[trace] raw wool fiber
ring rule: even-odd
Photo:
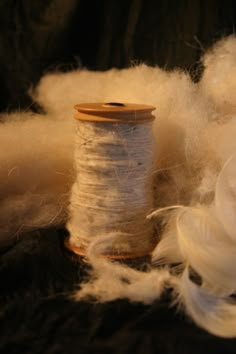
[[[103,301],[126,297],[133,301],[141,301],[148,304],[156,299],[166,287],[172,286],[178,295],[178,299],[196,323],[214,334],[228,337],[236,335],[236,317],[230,294],[235,291],[233,259],[235,247],[234,223],[235,205],[234,191],[235,169],[235,157],[231,157],[236,151],[235,129],[236,113],[235,85],[236,47],[236,37],[229,37],[216,44],[203,58],[205,69],[202,79],[199,84],[194,84],[187,73],[178,71],[167,72],[158,68],[151,68],[144,65],[123,70],[111,70],[103,73],[80,70],[65,74],[59,73],[45,75],[33,95],[34,99],[44,107],[47,116],[24,117],[26,115],[18,112],[16,121],[12,115],[2,118],[6,121],[1,127],[1,166],[1,186],[10,182],[11,195],[5,185],[1,190],[1,239],[11,236],[24,225],[34,228],[63,222],[63,213],[66,209],[73,178],[73,147],[74,133],[72,119],[72,108],[75,103],[85,102],[120,101],[154,105],[158,108],[155,113],[157,117],[154,129],[156,138],[157,150],[155,192],[155,205],[157,212],[151,215],[165,226],[160,241],[153,253],[153,264],[165,263],[166,270],[153,269],[146,273],[139,272],[97,257],[102,251],[100,242],[91,243],[87,254],[94,268],[89,282],[84,284],[75,297],[79,299],[92,295]],[[179,275],[174,275],[168,271],[168,264],[181,261],[183,272]],[[202,287],[197,285],[189,279],[189,273],[193,268],[202,279]],[[65,196],[65,200],[61,204],[61,196]]]
[[[0,117],[6,121],[0,125],[1,147],[0,156],[0,245],[1,245],[28,230],[57,225],[66,220],[69,191],[73,177],[72,157],[73,153],[73,126],[70,119],[65,122],[56,121],[53,117],[39,115],[28,113],[12,113]]]
[[[236,51],[235,36],[232,35],[216,43],[214,47],[206,53],[203,59],[203,64],[205,68],[200,84],[200,86],[209,100],[216,112],[218,118],[221,120],[228,117],[230,118],[232,114],[235,114],[236,108],[236,63],[235,59],[236,55]]]

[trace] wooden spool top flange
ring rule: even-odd
[[[107,103],[89,103],[79,104],[74,107],[77,111],[74,117],[79,120],[86,121],[94,122],[121,123],[131,123],[136,124],[154,120],[155,117],[150,113],[155,110],[155,107],[147,105],[136,104],[132,104],[113,102]]]

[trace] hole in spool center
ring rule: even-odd
[[[108,107],[124,107],[125,105],[125,104],[118,102],[107,102],[109,103],[104,103],[103,106]]]

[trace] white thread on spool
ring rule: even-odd
[[[135,258],[147,255],[151,252],[155,244],[152,223],[145,218],[152,208],[153,197],[152,184],[154,154],[152,130],[152,122],[154,118],[151,113],[155,108],[151,106],[131,104],[111,103],[80,104],[74,107],[79,111],[75,116],[77,120],[76,125],[75,160],[77,175],[76,180],[72,188],[70,204],[70,219],[67,226],[71,236],[66,241],[67,248],[80,255],[86,255],[86,250],[93,241],[100,238],[104,245],[102,254],[111,258]]]

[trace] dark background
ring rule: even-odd
[[[190,71],[193,78],[197,81],[201,72],[200,57],[209,46],[217,39],[234,32],[236,21],[236,0],[175,0],[116,0],[0,0],[0,110],[39,109],[26,94],[29,86],[37,83],[43,73],[53,70],[67,71],[79,67],[86,67],[92,70],[104,70],[114,67],[122,68],[143,61],[150,65],[159,65],[167,69],[180,67]],[[0,353],[7,354],[39,353],[58,354],[64,353],[125,354],[135,353],[142,354],[197,354],[201,353],[214,354],[236,354],[236,340],[228,340],[214,337],[196,326],[174,307],[170,307],[170,293],[166,293],[161,300],[150,306],[139,304],[131,304],[125,300],[115,301],[108,304],[92,304],[88,302],[73,302],[69,296],[86,274],[83,263],[74,262],[65,252],[62,241],[66,231],[50,229],[37,231],[23,235],[13,244],[0,250]]]
[[[0,110],[26,108],[32,103],[26,93],[30,85],[36,84],[43,73],[52,70],[70,70],[79,66],[86,67],[93,70],[106,70],[113,67],[123,68],[128,66],[132,63],[144,62],[150,65],[158,65],[167,69],[179,67],[189,70],[194,79],[198,78],[200,73],[199,58],[203,53],[215,40],[235,31],[236,17],[236,0],[230,0],[97,0],[0,0]]]

